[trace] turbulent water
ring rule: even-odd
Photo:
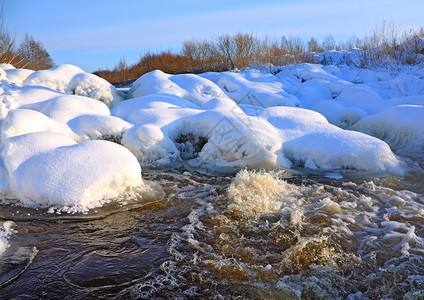
[[[336,174],[305,174],[282,171],[241,171],[235,176],[209,176],[186,172],[155,170],[144,170],[143,176],[146,180],[160,184],[166,196],[147,196],[127,203],[115,202],[85,214],[68,214],[50,210],[23,208],[3,202],[0,208],[0,221],[14,221],[13,233],[8,240],[9,246],[0,258],[0,299],[39,299],[192,299],[382,299],[424,299],[424,180],[422,163],[415,163],[416,170],[403,177],[374,178],[363,174],[345,174],[343,179],[334,179]]]

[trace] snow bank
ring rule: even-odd
[[[363,118],[356,123],[353,127],[353,129],[375,136],[385,141],[394,149],[400,153],[422,155],[424,152],[424,106],[416,105],[398,105],[389,108],[380,113],[374,114]]]
[[[401,163],[387,144],[400,154],[419,154],[423,152],[424,129],[421,125],[424,116],[421,83],[422,71],[413,68],[407,72],[396,74],[381,70],[361,70],[349,67],[302,64],[283,68],[275,75],[254,70],[218,73],[171,75],[156,71],[144,75],[135,81],[131,89],[132,99],[120,102],[110,109],[97,98],[110,105],[115,103],[113,92],[102,80],[74,66],[66,65],[32,73],[10,69],[22,78],[29,74],[22,84],[2,81],[0,99],[0,191],[2,195],[18,199],[26,205],[61,206],[75,207],[82,210],[98,206],[131,187],[142,186],[139,163],[169,166],[209,173],[234,172],[241,168],[303,168],[310,172],[355,170],[402,174]],[[396,97],[408,94],[412,97]],[[81,94],[68,95],[62,92]]]
[[[362,69],[344,66],[327,66],[308,64],[282,67],[275,80],[282,82],[288,92],[294,94],[301,100],[300,107],[314,110],[325,116],[329,122],[339,127],[363,132],[384,140],[395,150],[402,154],[417,155],[420,151],[423,138],[420,127],[421,121],[424,117],[421,110],[417,108],[403,108],[399,106],[423,106],[424,82],[422,69],[418,66],[406,66],[391,70],[381,69]],[[405,110],[411,111],[408,118],[406,115]],[[406,125],[405,119],[409,119]]]
[[[4,70],[4,71],[12,69],[16,69],[15,68],[13,65],[6,63],[0,63],[0,69]]]
[[[23,82],[24,85],[28,85],[43,86],[63,93],[72,94],[90,97],[104,102],[106,105],[111,106],[123,100],[123,99],[118,93],[114,86],[109,83],[105,80],[93,74],[86,73],[81,69],[75,66],[64,64],[45,70],[37,71],[29,75]]]
[[[97,140],[97,139],[113,141],[119,143],[123,135],[127,130],[133,126],[133,125],[119,118],[111,116],[106,115],[94,114],[96,115],[88,114],[83,114],[68,121],[68,126],[78,135],[80,140]]]
[[[7,138],[24,134],[34,132],[42,132],[46,131],[51,132],[56,132],[72,138],[77,141],[78,139],[77,135],[65,124],[56,121],[50,118],[44,114],[34,110],[26,109],[16,109],[10,111],[2,123],[1,130],[1,140],[5,140]]]
[[[1,146],[1,157],[9,176],[9,183],[12,195],[26,205],[32,206],[36,205],[47,206],[73,207],[83,210],[99,206],[130,188],[142,186],[141,169],[135,157],[124,147],[108,141],[89,141],[77,144],[71,139],[58,133],[46,132],[36,132],[5,139]]]
[[[154,163],[162,165],[169,165],[176,161],[182,161],[193,169],[208,169],[213,172],[223,169],[248,167],[253,168],[286,167],[305,167],[310,169],[331,170],[355,169],[369,171],[402,173],[399,162],[386,143],[361,133],[343,130],[332,125],[320,114],[309,110],[292,107],[273,107],[265,108],[251,105],[233,106],[221,98],[209,100],[200,107],[183,98],[163,93],[132,99],[119,103],[111,111],[114,116],[122,118],[135,125],[124,133],[121,143],[144,163]],[[302,143],[308,145],[303,150]]]

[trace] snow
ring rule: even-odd
[[[15,109],[10,111],[2,123],[1,130],[1,140],[5,140],[7,138],[24,134],[34,132],[42,132],[44,131],[61,133],[62,134],[70,137],[77,141],[78,139],[77,135],[71,131],[71,129],[67,126],[50,118],[44,114],[40,112],[34,110],[26,109]]]
[[[289,94],[282,88],[282,84],[278,82],[267,82],[257,80],[259,76],[253,76],[249,73],[251,81],[247,79],[242,75],[237,73],[227,72],[222,73],[207,73],[202,75],[202,77],[206,78],[216,83],[225,93],[229,97],[239,104],[245,104],[265,107],[281,105],[286,106],[298,106],[299,104],[297,97]]]
[[[25,205],[32,206],[36,205],[49,206],[53,205],[79,207],[83,210],[100,206],[106,201],[119,195],[129,188],[142,186],[141,169],[135,157],[126,149],[118,144],[106,141],[88,141],[77,144],[71,139],[58,133],[48,132],[36,132],[9,138],[3,141],[0,155],[8,174],[11,194],[16,197]]]
[[[0,69],[4,70],[5,71],[10,69],[14,69],[16,68],[12,65],[7,63],[0,63]]]
[[[151,95],[158,93],[167,93],[175,95],[185,99],[196,105],[200,106],[213,98],[225,98],[225,95],[220,88],[210,81],[201,77],[192,74],[170,75],[158,70],[151,72],[144,75],[134,82],[131,90],[132,98],[134,98]]]
[[[393,154],[387,144],[373,137],[360,133],[347,130],[343,130],[331,124],[320,114],[306,109],[285,107],[272,107],[267,109],[262,113],[272,125],[279,129],[283,142],[279,155],[290,160],[293,165],[302,165],[307,168],[328,170],[335,169],[354,169],[368,171],[383,171],[388,170],[395,173],[400,172],[398,160]]]
[[[75,95],[87,96],[104,102],[106,105],[111,106],[123,100],[123,99],[118,93],[115,87],[103,79],[93,74],[86,73],[81,69],[72,65],[65,64],[53,67],[47,70],[42,70],[31,73],[23,82],[24,85],[42,86],[64,93]]]
[[[234,173],[241,168],[263,169],[288,168],[338,177],[345,172],[368,172],[382,174],[404,174],[402,156],[421,156],[424,149],[424,72],[418,67],[404,67],[397,70],[377,69],[363,69],[342,65],[300,64],[278,68],[279,72],[275,74],[252,69],[234,72],[171,75],[158,71],[147,73],[134,82],[129,93],[131,99],[123,101],[117,91],[107,82],[74,66],[62,65],[46,70],[35,72],[4,67],[0,98],[0,192],[6,197],[17,199],[21,205],[72,207],[80,211],[99,206],[129,189],[143,186],[140,165],[182,168],[204,173]]]
[[[7,80],[14,83],[21,84],[22,84],[25,79],[34,72],[34,71],[26,69],[9,69],[5,70]]]
[[[84,114],[68,121],[68,126],[79,136],[80,140],[110,139],[113,140],[118,141],[127,130],[133,126],[133,125],[119,118],[112,116],[96,114]]]
[[[395,150],[399,153],[412,154],[419,155],[424,153],[424,123],[423,119],[424,115],[424,106],[420,105],[398,105],[389,108],[379,113],[368,116],[361,119],[353,126],[353,129],[375,136],[385,141]]]

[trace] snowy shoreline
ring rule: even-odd
[[[343,171],[401,175],[408,171],[401,155],[412,157],[423,155],[424,144],[424,70],[416,66],[394,71],[379,69],[359,69],[354,67],[310,64],[283,67],[276,75],[253,69],[236,72],[172,75],[157,70],[144,75],[133,83],[128,93],[130,99],[124,100],[124,94],[104,80],[71,65],[62,65],[43,71],[20,70],[4,64],[0,66],[0,107],[1,127],[0,164],[0,192],[4,198],[17,199],[17,204],[29,206],[73,207],[74,211],[82,211],[99,206],[129,189],[143,189],[140,165],[172,166],[180,161],[188,163],[192,170],[215,172],[226,169],[294,168],[343,176]]]

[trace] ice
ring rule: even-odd
[[[11,190],[12,194],[24,204],[31,206],[48,206],[73,207],[82,211],[99,206],[122,193],[130,188],[143,186],[140,167],[135,157],[126,149],[118,144],[106,141],[88,141],[77,144],[71,139],[58,133],[46,132],[36,132],[9,138],[2,142],[1,157],[8,173]]]
[[[28,76],[23,82],[24,85],[43,86],[63,93],[87,96],[101,101],[110,106],[111,106],[123,100],[123,99],[112,85],[105,80],[93,74],[86,73],[81,69],[73,65],[63,64],[64,65],[59,65],[47,70],[36,71]]]

